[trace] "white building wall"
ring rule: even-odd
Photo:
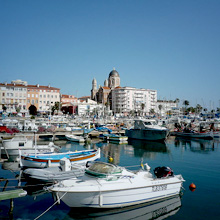
[[[16,108],[20,108],[20,112],[24,112],[28,111],[26,109],[27,102],[26,104],[27,90],[27,88],[20,86],[10,84],[0,85],[0,100],[1,106],[0,104],[0,109],[1,111],[4,104],[7,108],[7,112],[12,113],[12,112],[16,112]]]
[[[60,102],[60,95],[59,90],[55,90],[48,88],[43,88],[41,89],[40,87],[39,92],[39,111],[50,111],[50,107],[54,105],[56,101],[57,102]]]
[[[112,109],[114,113],[121,113],[128,114],[131,112],[130,111],[134,110],[135,112],[142,111],[142,104],[144,104],[143,114],[148,114],[152,108],[156,110],[157,92],[156,90],[142,89],[138,89],[131,87],[120,87],[122,88],[117,88],[113,90],[112,91]]]

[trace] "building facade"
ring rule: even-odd
[[[5,83],[0,83],[0,111],[3,111],[3,109],[6,109],[6,112],[13,113],[19,112],[24,113],[28,112],[27,111],[27,86],[22,84],[10,83],[11,84]]]
[[[157,92],[156,90],[144,89],[139,89],[131,87],[118,87],[113,90],[112,91],[112,112],[127,115],[131,113],[132,112],[142,114],[144,115],[149,114],[154,110],[155,111],[157,99]]]
[[[54,102],[60,102],[60,89],[58,88],[53,87],[49,86],[40,86],[39,84],[35,85],[28,85],[26,81],[19,80],[15,80],[10,83],[11,84],[5,83],[0,83],[0,111],[3,111],[3,108],[6,109],[6,112],[11,113],[21,112],[22,113],[27,113],[30,106],[32,105],[36,107],[37,111],[42,112],[49,112],[51,107],[56,103]]]
[[[167,100],[158,100],[157,103],[156,111],[158,115],[162,116],[166,116],[168,114],[174,114],[172,115],[178,114],[180,113],[180,109],[178,107],[178,103],[177,101]]]

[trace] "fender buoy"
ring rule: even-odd
[[[192,182],[189,186],[189,188],[191,191],[195,191],[196,187],[197,186],[193,183]]]
[[[112,161],[113,163],[113,158],[109,156],[108,160],[110,164]]]

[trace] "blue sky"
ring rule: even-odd
[[[0,82],[9,82],[16,79],[26,80],[30,84],[50,85],[61,89],[62,94],[72,94],[78,97],[90,94],[93,78],[97,79],[98,85],[103,85],[113,67],[119,72],[121,79],[121,86],[129,86],[138,88],[153,89],[158,90],[158,99],[174,99],[179,98],[181,103],[185,100],[189,101],[191,106],[198,104],[208,108],[215,108],[220,106],[220,15],[220,0],[214,0],[100,0],[39,0],[35,1],[25,0],[0,0],[0,25],[1,29],[0,40]]]

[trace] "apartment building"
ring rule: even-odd
[[[153,109],[156,110],[157,95],[157,91],[156,90],[144,89],[139,89],[131,87],[118,87],[113,90],[112,91],[112,109],[113,113],[123,113],[124,115],[128,115],[131,111],[138,112],[142,112],[142,114],[149,114]]]
[[[68,95],[62,94],[61,97],[61,102],[65,104],[68,104],[73,103],[77,101],[77,98],[73,95]]]
[[[5,107],[7,112],[13,113],[17,112],[26,113],[27,111],[27,86],[24,84],[18,84],[14,82],[12,83],[0,83],[0,111],[3,111],[4,106]]]
[[[58,88],[53,87],[49,86],[42,86],[38,84],[36,85],[28,85],[26,81],[19,80],[15,80],[10,83],[0,83],[0,111],[3,111],[4,106],[5,107],[7,112],[10,113],[19,112],[23,113],[27,113],[30,106],[33,105],[36,107],[37,111],[43,112],[47,112],[50,111],[51,106],[53,106],[56,102],[60,102],[60,89]]]
[[[29,109],[30,105],[34,105],[37,109],[37,111],[42,112],[49,112],[51,108],[55,103],[56,102],[60,102],[60,90],[59,88],[51,87],[50,85],[46,86],[42,86],[38,84],[36,85],[28,85],[27,96],[28,96],[27,101],[27,106]]]

